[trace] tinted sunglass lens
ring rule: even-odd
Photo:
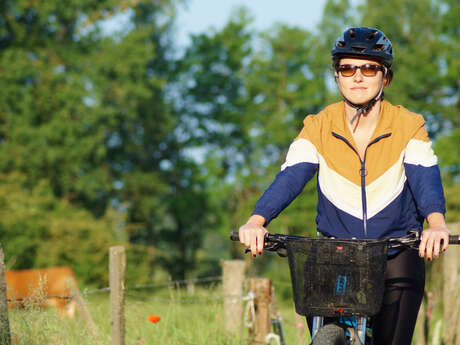
[[[342,76],[347,77],[353,76],[356,70],[355,66],[349,65],[341,65],[339,69],[342,75]]]
[[[363,75],[369,77],[374,76],[376,75],[379,68],[380,67],[376,65],[367,64],[360,66],[360,69]]]

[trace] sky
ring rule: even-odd
[[[272,27],[275,23],[280,22],[301,27],[313,31],[321,19],[322,13],[326,0],[229,0],[188,0],[186,5],[179,5],[178,9],[177,24],[177,42],[179,47],[187,46],[189,42],[189,34],[196,34],[204,32],[212,27],[218,30],[222,28],[227,22],[233,10],[241,6],[244,6],[249,9],[249,13],[254,17],[254,25],[257,30],[264,30]]]

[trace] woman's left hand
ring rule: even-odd
[[[431,226],[423,231],[421,235],[421,240],[419,246],[419,255],[422,259],[425,255],[428,261],[438,258],[440,251],[444,252],[448,248],[449,240],[449,233],[450,233],[445,224],[441,225]]]

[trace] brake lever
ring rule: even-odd
[[[407,235],[394,241],[390,240],[390,244],[392,242],[396,243],[391,246],[391,248],[406,248],[414,250],[418,250],[418,246],[420,239],[420,235],[418,231],[416,230],[412,230],[408,231]]]
[[[269,245],[264,245],[264,250],[272,251],[276,251],[278,249],[279,245],[278,243],[273,243]],[[245,250],[245,254],[251,252],[251,250],[248,246]]]
[[[281,257],[287,257],[287,249],[284,247],[282,243],[281,243],[271,242],[273,243],[264,246],[264,250],[275,252]],[[251,252],[251,250],[249,247],[245,249],[245,254]]]

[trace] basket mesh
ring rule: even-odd
[[[372,240],[356,241],[352,240],[324,239],[304,239],[287,242],[288,257],[291,275],[296,312],[301,315],[331,317],[341,315],[356,315],[371,316],[376,314],[380,309],[384,290],[384,274],[386,267],[386,259],[387,245],[385,241]]]

